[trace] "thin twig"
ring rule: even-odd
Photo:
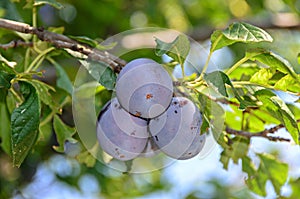
[[[0,18],[0,28],[3,28],[23,33],[28,34],[36,35],[40,40],[53,44],[57,48],[65,48],[73,50],[81,53],[88,56],[91,59],[95,61],[100,61],[105,63],[109,65],[115,72],[119,72],[126,63],[125,61],[105,51],[101,51],[85,44],[82,44],[66,36],[45,30],[43,28],[39,28],[33,27],[27,24]]]
[[[0,44],[0,48],[6,50],[8,50],[10,48],[25,47],[33,47],[33,43],[31,42],[25,42],[21,40],[14,40],[6,44]]]

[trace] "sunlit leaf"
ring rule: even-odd
[[[228,39],[236,41],[248,43],[251,42],[264,42],[262,41],[272,42],[273,40],[273,38],[264,30],[260,28],[247,23],[240,22],[236,22],[232,24],[229,27],[223,31],[223,33]]]
[[[38,134],[39,121],[40,113],[40,104],[39,100],[38,95],[34,87],[29,84],[25,82],[19,82],[20,88],[25,100],[21,105],[14,110],[11,116],[12,141],[12,148],[13,164],[18,167],[21,165],[27,155],[34,145],[36,141]]]
[[[58,152],[64,152],[64,146],[66,141],[68,141],[72,143],[76,143],[78,141],[73,138],[73,136],[76,132],[75,128],[67,126],[59,117],[60,116],[55,115],[54,117],[53,124],[54,129],[57,139],[59,146],[53,146],[54,149]]]
[[[251,77],[250,82],[257,83],[263,85],[268,85],[269,80],[273,75],[275,71],[275,70],[272,71],[271,69],[263,68],[262,68]]]
[[[290,91],[295,93],[300,94],[300,84],[299,82],[295,80],[296,79],[290,76],[291,75],[287,75],[285,76],[275,83],[274,88],[279,90],[286,91]]]
[[[219,49],[237,42],[249,43],[266,42],[272,42],[273,40],[272,38],[267,32],[260,28],[247,23],[240,22],[236,22],[232,24],[231,24],[228,28],[222,31],[216,30],[211,36],[211,47],[210,51],[212,52]]]
[[[251,59],[254,61],[258,61],[264,64],[273,69],[275,69],[285,74],[289,74],[290,75],[297,80],[298,78],[298,77],[294,70],[288,61],[280,56],[274,53],[269,51],[265,51],[265,52],[252,57]]]
[[[184,61],[186,58],[190,50],[190,43],[188,39],[185,35],[182,34],[176,37],[176,38],[173,42],[169,43],[164,42],[157,38],[155,40],[156,44],[156,52],[155,50],[156,55],[161,56],[164,54],[166,54],[172,58],[173,60],[177,62],[181,65],[183,65]]]

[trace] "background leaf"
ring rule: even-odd
[[[87,61],[80,60],[81,64],[87,69],[91,76],[103,86],[107,88],[109,90],[113,90],[115,86],[116,80],[116,75],[106,64],[98,62],[91,61],[87,62]]]
[[[58,2],[55,0],[35,0],[34,4],[32,5],[36,6],[49,5],[57,9],[59,9],[63,8],[63,5]]]
[[[260,108],[265,111],[269,112],[270,116],[272,116],[277,119],[283,124],[284,124],[287,130],[291,135],[294,141],[298,144],[299,142],[299,132],[298,125],[293,114],[286,104],[277,96],[272,92],[272,91],[264,89],[256,92],[255,91],[255,95],[263,104]]]
[[[230,159],[232,159],[234,163],[236,163],[237,164],[239,159],[241,159],[247,155],[249,147],[250,141],[248,138],[237,136],[232,139],[232,144],[226,146],[221,154],[220,160],[223,164],[224,169],[228,169],[228,164]]]
[[[0,89],[3,88],[9,89],[11,85],[10,81],[15,77],[15,74],[11,74],[6,72],[7,71],[0,70]]]
[[[7,154],[11,155],[11,132],[10,115],[6,104],[6,100],[1,102],[0,103],[0,119],[1,117],[0,124],[1,128],[0,129],[1,147]],[[2,93],[0,92],[0,94],[4,94]],[[6,97],[6,95],[3,96]]]
[[[53,124],[54,130],[56,134],[57,139],[59,146],[53,146],[54,149],[58,152],[64,152],[64,145],[66,141],[68,141],[72,143],[76,143],[77,141],[73,138],[72,137],[75,133],[76,132],[75,128],[70,127],[65,124],[59,117],[60,116],[55,115],[54,117]]]
[[[52,62],[54,65],[56,69],[57,79],[57,86],[62,89],[64,90],[71,95],[72,95],[73,91],[73,87],[72,83],[67,74],[64,70],[62,66],[56,62]]]
[[[36,141],[38,134],[39,121],[40,111],[40,104],[38,96],[34,87],[26,82],[20,82],[20,88],[25,100],[21,105],[14,110],[11,116],[12,141],[12,146],[13,164],[19,168],[27,155],[34,145]]]
[[[190,50],[190,43],[186,35],[180,34],[180,35],[176,37],[176,38],[173,42],[169,43],[164,42],[157,38],[155,40],[156,44],[156,49],[155,51],[156,55],[161,56],[164,54],[166,54],[172,58],[173,60],[177,62],[182,66]]]
[[[263,196],[266,196],[266,189],[265,191],[266,182],[269,180],[272,184],[277,195],[280,195],[280,192],[281,188],[285,183],[287,179],[288,175],[288,165],[284,163],[281,162],[274,157],[270,155],[266,155],[260,154],[258,156],[260,160],[260,164],[258,169],[255,169],[249,158],[245,158],[244,157],[242,166],[244,171],[249,174],[248,175],[248,180],[247,178],[246,183],[251,190],[256,193]]]

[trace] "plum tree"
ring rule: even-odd
[[[132,61],[127,64],[121,71],[117,79],[116,86],[116,95],[122,107],[133,115],[144,118],[153,118],[158,116],[164,112],[170,104],[172,99],[173,91],[173,85],[172,80],[168,73],[161,65],[154,61],[149,59],[144,58],[140,58]]]
[[[143,119],[133,116],[121,108],[117,98],[113,98],[104,106],[100,113],[98,118],[97,129],[97,136],[99,143],[103,150],[115,158],[124,161],[132,159],[136,157],[145,149],[148,139],[147,121]]]
[[[202,116],[199,110],[193,102],[187,98],[183,97],[173,97],[171,104],[167,111],[158,117],[151,120],[149,124],[149,128],[151,135],[155,138],[154,141],[160,149],[164,153],[169,156],[178,159],[187,159],[191,158],[195,156],[200,152],[204,145],[205,139],[205,135],[200,135],[200,127],[202,123]]]

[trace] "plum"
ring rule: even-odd
[[[146,120],[136,117],[123,110],[118,101],[117,98],[112,98],[104,107],[101,111],[98,118],[97,127],[97,137],[100,145],[103,150],[110,155],[115,158],[124,161],[133,159],[137,157],[146,147],[149,135],[148,131],[147,122]]]
[[[162,114],[168,107],[172,99],[173,93],[173,85],[172,80],[168,73],[161,65],[154,61],[150,59],[143,58],[139,58],[134,60],[130,62],[123,68],[118,76],[116,83],[116,95],[122,107],[127,111],[136,116],[147,119],[156,117]]]
[[[204,145],[205,141],[205,135],[200,135],[200,129],[202,122],[202,116],[199,110],[193,102],[187,98],[183,97],[174,97],[169,108],[163,114],[156,118],[150,120],[149,126],[150,134],[154,137],[154,141],[159,148],[163,152],[167,155],[173,158],[182,160],[191,158],[195,156],[200,152]]]

